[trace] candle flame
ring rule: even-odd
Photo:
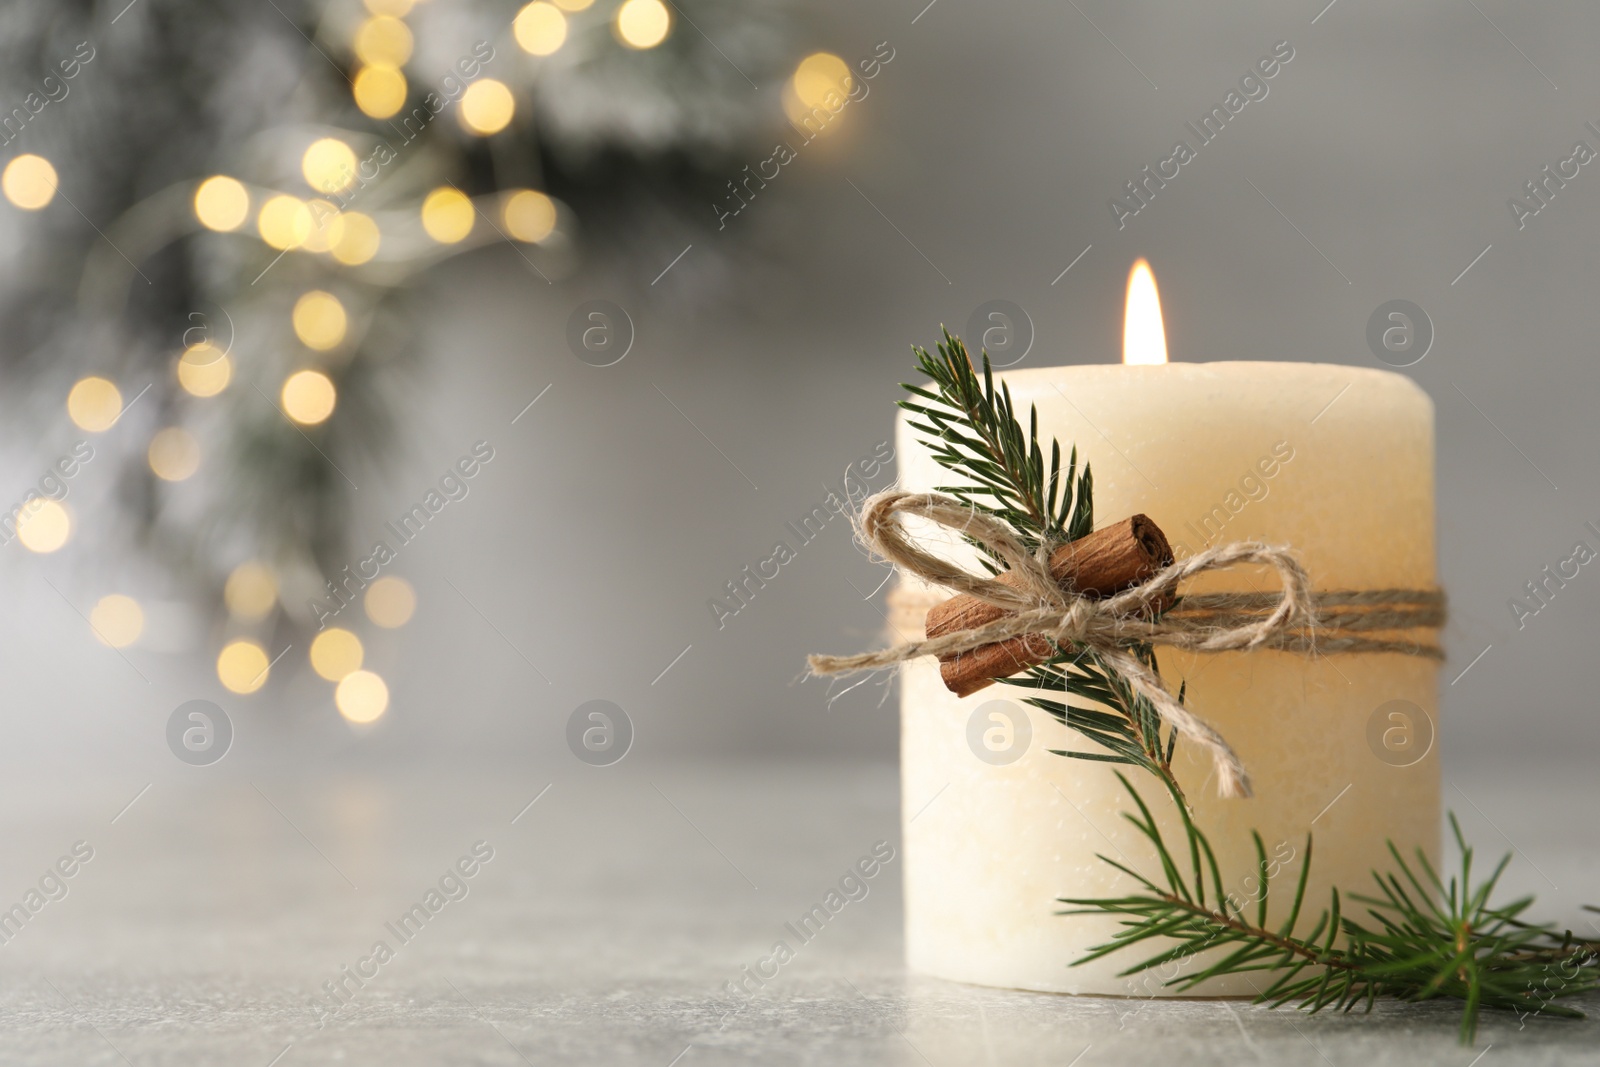
[[[1133,266],[1128,278],[1123,347],[1123,362],[1127,365],[1160,365],[1168,362],[1161,307],[1155,278],[1147,261],[1141,257]]]

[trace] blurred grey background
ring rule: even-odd
[[[1378,365],[1363,336],[1369,314],[1391,298],[1419,303],[1437,330],[1431,352],[1408,369],[1438,405],[1440,571],[1454,603],[1445,681],[1493,646],[1445,696],[1444,752],[1451,763],[1517,763],[1588,750],[1596,738],[1586,667],[1599,588],[1585,572],[1521,630],[1507,603],[1598,521],[1589,419],[1598,371],[1589,357],[1595,199],[1587,167],[1520,229],[1506,201],[1587,139],[1600,85],[1586,51],[1600,28],[1582,7],[1523,10],[1438,2],[1385,11],[1343,0],[1322,13],[1235,2],[1201,11],[1166,5],[962,5],[943,0],[920,14],[906,5],[808,10],[808,36],[851,60],[887,40],[895,55],[834,132],[810,145],[724,230],[661,234],[547,285],[503,245],[445,264],[418,291],[420,367],[395,402],[396,444],[357,470],[348,532],[358,547],[417,499],[474,440],[490,440],[497,458],[395,567],[419,590],[419,613],[406,629],[372,636],[370,653],[392,674],[393,705],[381,728],[352,743],[296,650],[261,694],[232,700],[255,749],[300,762],[442,754],[535,761],[561,748],[566,715],[588,698],[613,699],[638,720],[638,754],[894,756],[895,708],[870,684],[828,707],[823,683],[799,683],[803,653],[869,642],[882,618],[868,594],[881,580],[837,521],[721,630],[707,604],[890,434],[911,343],[931,343],[941,322],[961,331],[976,306],[997,297],[1022,306],[1037,332],[1025,366],[1119,359],[1124,277],[1134,257],[1148,257],[1160,281],[1172,358],[1290,360]],[[205,646],[190,654],[126,651],[150,685],[98,642],[45,579],[84,602],[141,561],[93,559],[81,544],[46,559],[6,548],[9,758],[32,768],[162,756],[156,725],[183,698],[220,696]],[[1295,57],[1193,162],[1120,230],[1107,202],[1172,146],[1281,40]],[[628,310],[638,337],[621,363],[599,369],[575,359],[564,338],[569,315],[586,299],[609,299]],[[17,497],[77,434],[59,407],[7,446],[5,483]],[[88,67],[73,107],[119,90]],[[76,490],[86,499],[114,470],[97,463]]]
[[[305,662],[307,629],[276,629],[271,653],[292,646],[260,693],[238,697],[219,686],[212,661],[228,626],[153,557],[119,541],[118,465],[92,463],[71,490],[80,535],[50,557],[0,548],[5,600],[2,766],[43,830],[17,830],[6,850],[31,869],[91,806],[72,782],[95,780],[94,803],[114,809],[148,782],[174,820],[187,804],[257,804],[250,785],[338,792],[336,811],[391,811],[361,791],[451,797],[465,767],[588,798],[565,812],[629,821],[628,807],[600,802],[599,772],[639,790],[682,762],[712,770],[692,814],[717,839],[742,804],[803,822],[812,802],[787,786],[764,793],[762,768],[779,759],[867,767],[872,828],[806,846],[848,863],[861,833],[892,835],[898,709],[892,691],[871,682],[830,703],[827,684],[801,678],[805,653],[866,647],[879,636],[883,577],[837,518],[723,627],[708,604],[892,433],[893,410],[911,353],[995,298],[1019,304],[1037,332],[1024,366],[1119,360],[1125,276],[1138,256],[1154,265],[1173,360],[1277,360],[1379,365],[1364,336],[1372,311],[1394,298],[1421,305],[1436,331],[1427,357],[1406,369],[1437,404],[1440,572],[1452,602],[1441,728],[1445,775],[1524,805],[1464,811],[1496,854],[1505,836],[1549,866],[1570,846],[1547,832],[1549,783],[1585,781],[1599,737],[1591,673],[1600,580],[1586,567],[1523,627],[1507,604],[1600,524],[1594,323],[1600,172],[1583,165],[1523,227],[1507,203],[1585,142],[1600,150],[1599,12],[1579,3],[1521,6],[1497,0],[1410,3],[963,3],[814,4],[786,14],[775,76],[736,86],[780,130],[782,83],[802,55],[823,48],[853,62],[886,41],[894,52],[869,92],[719,231],[711,198],[681,217],[587,205],[561,270],[541,280],[524,250],[497,241],[418,275],[400,295],[411,368],[384,388],[395,432],[381,450],[347,459],[349,560],[480,439],[496,456],[394,566],[417,589],[417,615],[399,631],[361,627],[369,667],[387,679],[392,703],[374,727],[352,729]],[[17,499],[81,433],[66,420],[65,387],[96,367],[85,349],[64,347],[36,385],[9,387],[1,483]],[[1121,229],[1108,204],[1284,40],[1294,59]],[[216,700],[234,718],[234,750],[203,779],[167,752],[166,718],[186,699]],[[604,773],[574,762],[565,733],[575,707],[598,698],[623,707],[636,730],[629,758]],[[170,634],[115,652],[96,641],[83,615],[113,587],[171,606]],[[57,109],[93,109],[142,87],[117,80],[115,33],[145,33],[166,0],[144,0],[119,24],[93,14],[102,54]],[[626,359],[597,368],[568,348],[568,320],[591,299],[622,306],[637,333]],[[24,292],[43,255],[3,204],[4,284]],[[705,168],[711,190],[771,154],[762,133],[720,147]],[[1575,859],[1588,885],[1515,875],[1564,910],[1593,897],[1594,861]],[[151,425],[131,419],[94,438],[97,450],[139,458]],[[705,38],[737,37],[738,6],[701,11]],[[416,875],[467,840],[452,822]],[[309,837],[342,842],[362,818],[315,825]],[[720,893],[746,890],[710,852]],[[311,51],[284,50],[284,65],[322,63]],[[574,845],[572,864],[613,864]],[[152,914],[179,904],[149,888]],[[264,87],[294,81],[266,69]]]

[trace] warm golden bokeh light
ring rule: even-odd
[[[0,175],[0,186],[6,198],[14,205],[25,210],[40,210],[54,198],[58,184],[58,176],[52,164],[42,157],[32,154],[21,154],[12,159]]]
[[[798,65],[792,80],[793,90],[799,101],[808,107],[832,105],[837,108],[849,92],[852,82],[850,67],[838,56],[830,53],[819,52],[808,56]],[[835,99],[829,101],[830,93]]]
[[[335,204],[330,201],[318,198],[307,202],[307,208],[312,227],[301,247],[306,251],[317,253],[327,253],[342,240],[345,223],[344,217]]]
[[[461,241],[471,233],[475,216],[474,208],[470,199],[454,188],[445,187],[433,190],[425,199],[421,209],[422,224],[429,236],[440,243],[451,244]]]
[[[1141,258],[1134,265],[1128,278],[1123,346],[1123,362],[1127,365],[1161,365],[1168,363],[1168,358],[1159,295],[1153,273],[1147,261]]]
[[[264,649],[252,640],[236,640],[225,646],[219,654],[216,665],[219,680],[229,691],[239,694],[253,693],[264,685],[269,673],[270,661]]]
[[[254,561],[248,561],[239,565],[230,573],[224,588],[224,600],[230,612],[237,617],[249,620],[261,619],[269,614],[277,601],[277,583],[271,571],[264,565]]]
[[[111,427],[119,418],[123,409],[121,393],[113,383],[103,377],[87,377],[78,381],[69,393],[67,404],[69,416],[78,427],[89,432],[102,432]]]
[[[302,370],[289,376],[282,387],[281,398],[285,412],[293,420],[302,425],[316,425],[326,420],[335,409],[337,397],[335,388],[328,376],[317,370]]]
[[[90,613],[89,620],[92,629],[99,640],[113,648],[125,648],[135,643],[144,629],[144,613],[136,600],[125,595],[113,594],[100,599]]]
[[[373,722],[385,712],[389,699],[388,689],[382,678],[373,672],[362,670],[356,670],[346,675],[339,683],[335,692],[335,703],[342,716],[350,722],[361,724]]]
[[[292,315],[294,333],[304,345],[315,350],[326,351],[337,347],[345,338],[348,325],[347,313],[341,301],[330,293],[318,289],[302,294],[295,304]]]
[[[155,434],[150,443],[147,455],[150,468],[159,478],[169,481],[182,481],[193,475],[198,468],[201,459],[199,446],[192,434],[180,427],[167,427]]]
[[[339,218],[343,224],[330,250],[333,257],[339,262],[348,266],[357,266],[370,261],[376,254],[380,245],[381,236],[378,226],[370,216],[356,212],[345,212]]]
[[[265,201],[258,215],[257,224],[261,238],[271,247],[281,250],[296,248],[305,242],[314,228],[314,221],[307,205],[297,198],[286,195],[276,195]]]
[[[416,606],[416,595],[411,585],[400,577],[384,576],[371,583],[365,593],[364,606],[368,617],[374,624],[387,629],[399,628],[407,623],[414,613]]]
[[[557,220],[557,212],[554,202],[544,193],[533,190],[522,190],[512,194],[506,199],[503,211],[503,222],[508,233],[517,240],[532,243],[542,242],[554,232]]]
[[[375,65],[364,67],[356,73],[353,83],[353,95],[358,108],[370,118],[384,119],[394,116],[403,106],[407,98],[407,83],[404,75],[399,69],[390,66]]]
[[[193,208],[197,219],[203,226],[214,231],[225,232],[235,230],[247,219],[249,212],[249,195],[244,185],[232,177],[217,175],[204,180],[197,188],[193,200]]]
[[[485,78],[471,84],[462,96],[458,106],[460,122],[468,131],[481,136],[488,136],[499,132],[509,124],[514,114],[515,102],[510,90],[504,83],[492,78]]]
[[[230,357],[205,341],[189,347],[177,360],[176,367],[178,380],[182,388],[193,396],[204,398],[212,397],[224,390],[231,380],[232,366]]]
[[[356,54],[364,64],[375,66],[402,67],[411,56],[413,47],[413,36],[407,25],[399,19],[391,16],[376,16],[364,22],[357,31],[353,44]]]
[[[353,632],[337,627],[320,632],[312,641],[309,652],[310,663],[318,675],[327,680],[337,682],[361,667],[364,657],[364,650],[360,639]]]
[[[831,130],[841,116],[853,81],[849,66],[840,58],[832,53],[820,52],[809,55],[798,64],[795,73],[780,94],[782,107],[791,123],[813,135]]]
[[[565,41],[567,34],[566,18],[554,4],[537,0],[521,9],[513,23],[513,34],[519,46],[527,53],[537,56],[547,56],[558,50]]]
[[[554,0],[556,6],[567,12],[577,12],[585,10],[592,6],[594,0]]]
[[[616,11],[613,26],[615,34],[624,45],[639,50],[649,49],[661,43],[670,31],[671,17],[667,7],[659,0],[626,0]]]
[[[23,546],[31,551],[42,554],[54,552],[63,546],[70,537],[72,524],[70,515],[65,506],[57,501],[44,498],[36,498],[23,505],[19,510],[16,524],[17,536]]]
[[[307,148],[302,157],[302,173],[308,183],[315,191],[323,193],[338,193],[348,188],[355,182],[357,161],[354,151],[344,142],[335,138],[322,138],[315,141]]]
[[[414,5],[415,0],[365,0],[365,5],[369,13],[373,15],[384,15],[396,17],[403,17],[408,14]]]

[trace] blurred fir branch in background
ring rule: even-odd
[[[415,342],[431,296],[420,281],[441,260],[491,246],[527,286],[548,286],[588,262],[665,259],[716,221],[712,204],[753,145],[771,144],[803,53],[788,0],[563,0],[525,4],[462,0],[65,0],[11,5],[0,11],[0,135],[6,200],[0,210],[0,368],[18,416],[40,430],[58,424],[63,399],[76,426],[93,435],[116,424],[149,446],[122,451],[116,481],[129,542],[178,576],[205,602],[231,609],[222,631],[270,639],[274,628],[310,624],[307,604],[349,558],[350,469],[368,469],[389,452],[408,370],[429,356]],[[39,550],[70,539],[65,516],[55,534],[24,508],[24,543]]]

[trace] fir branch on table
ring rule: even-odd
[[[1308,927],[1302,919],[1312,855],[1312,837],[1307,834],[1303,865],[1284,921],[1275,927],[1267,923],[1271,873],[1260,834],[1254,834],[1258,887],[1253,917],[1243,902],[1224,891],[1221,873],[1207,836],[1194,825],[1180,796],[1173,794],[1186,836],[1189,874],[1167,845],[1148,806],[1122,774],[1117,772],[1140,814],[1122,813],[1154,847],[1164,875],[1157,881],[1101,854],[1099,859],[1134,879],[1141,889],[1124,897],[1059,899],[1077,908],[1059,915],[1123,915],[1122,929],[1073,964],[1080,965],[1155,939],[1161,950],[1120,973],[1125,976],[1192,959],[1212,948],[1232,951],[1164,983],[1181,993],[1219,976],[1265,972],[1270,982],[1255,999],[1275,1007],[1291,1002],[1313,1013],[1329,1007],[1346,1011],[1382,996],[1413,1002],[1448,997],[1462,1001],[1461,1041],[1472,1042],[1481,1007],[1581,1019],[1584,1013],[1554,1001],[1600,988],[1600,944],[1520,919],[1533,902],[1532,896],[1497,905],[1489,900],[1511,856],[1507,854],[1484,881],[1472,882],[1473,853],[1452,813],[1449,822],[1462,857],[1460,873],[1444,881],[1418,849],[1416,869],[1389,843],[1396,871],[1374,875],[1379,894],[1350,896],[1365,906],[1366,919],[1353,918],[1343,910],[1340,891],[1332,889],[1329,904]]]

